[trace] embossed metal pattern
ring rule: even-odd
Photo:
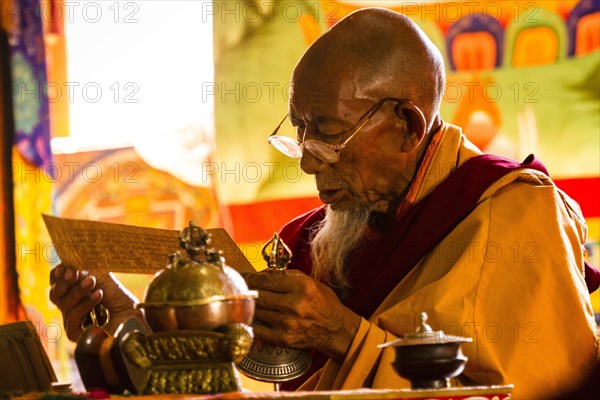
[[[306,352],[300,350],[262,344],[260,351],[252,351],[237,366],[240,371],[251,378],[268,382],[285,382],[300,377],[307,371],[312,361]]]

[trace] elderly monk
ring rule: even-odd
[[[285,274],[246,274],[249,286],[260,291],[255,316],[270,326],[255,326],[256,336],[271,343],[311,350],[315,366],[324,365],[303,384],[302,389],[404,388],[410,385],[392,370],[393,350],[376,347],[415,329],[416,315],[426,310],[433,328],[475,339],[462,347],[469,361],[457,384],[515,384],[514,398],[539,398],[565,391],[579,382],[598,363],[598,335],[586,286],[597,286],[591,269],[585,270],[583,245],[587,230],[578,205],[556,188],[541,164],[532,157],[522,164],[483,154],[466,139],[459,128],[443,122],[438,114],[445,83],[443,59],[433,44],[408,18],[391,11],[376,8],[357,11],[340,21],[309,48],[295,67],[288,117],[297,130],[297,142],[272,134],[270,142],[290,156],[299,157],[304,172],[314,174],[320,198],[326,206],[302,215],[283,227],[281,236],[295,254]],[[100,282],[60,265],[53,272],[51,298],[62,310],[70,339],[79,335],[79,322],[92,306],[102,301],[113,313],[113,323],[132,313],[133,301],[108,278]]]

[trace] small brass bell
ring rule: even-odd
[[[280,383],[296,379],[307,372],[311,363],[311,358],[305,351],[281,346],[273,345],[255,340],[248,354],[237,366],[238,370],[251,378],[261,381],[273,383],[278,392]],[[262,247],[262,254],[267,264],[267,272],[272,273],[283,273],[292,257],[292,253],[288,247],[279,237],[276,232],[271,240]],[[264,321],[254,320],[255,324],[267,325]]]

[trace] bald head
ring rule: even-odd
[[[305,53],[294,70],[293,81],[299,87],[314,84],[317,80],[323,85],[348,85],[346,92],[357,98],[377,100],[384,97],[408,98],[423,111],[429,131],[438,115],[445,82],[443,59],[439,51],[422,31],[408,18],[401,14],[389,10],[377,8],[368,8],[356,11],[343,19],[317,40]]]

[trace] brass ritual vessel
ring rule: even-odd
[[[459,375],[463,370],[468,358],[463,354],[460,345],[465,342],[473,342],[470,338],[447,335],[442,331],[434,331],[427,323],[428,316],[423,311],[419,316],[419,325],[415,332],[410,333],[401,338],[379,345],[380,348],[392,347],[395,351],[396,356],[392,365],[395,371],[402,377],[411,381],[411,389],[444,388],[450,387],[450,379]]]
[[[154,332],[170,332],[180,330],[212,330],[233,323],[251,325],[254,312],[254,303],[258,292],[249,290],[242,276],[232,268],[226,265],[224,259],[215,249],[211,248],[209,234],[192,224],[183,230],[180,239],[180,244],[188,254],[177,253],[171,256],[168,266],[156,274],[146,289],[143,302],[136,306],[144,311],[145,319]]]
[[[138,319],[132,318],[121,325],[113,337],[108,335],[98,326],[88,326],[80,338],[76,352],[79,356],[78,366],[87,389],[107,387],[112,393],[127,390],[136,394],[165,394],[186,393],[209,394],[242,390],[235,364],[244,358],[252,345],[253,336],[252,323],[257,292],[249,290],[244,280],[239,273],[227,265],[220,252],[211,247],[210,235],[190,222],[189,226],[181,231],[179,242],[185,252],[179,251],[169,257],[168,265],[156,274],[146,289],[143,302],[138,304],[151,331]],[[98,361],[92,367],[94,356]],[[98,364],[102,368],[98,374]]]
[[[276,346],[259,340],[255,340],[248,354],[237,366],[240,371],[251,378],[261,381],[273,383],[275,391],[279,391],[280,383],[296,379],[307,372],[311,363],[311,358],[305,351],[281,346]],[[276,232],[272,239],[263,246],[261,253],[267,264],[267,273],[284,273],[292,257],[292,253],[288,247],[279,237]],[[267,325],[265,321],[254,320],[255,324]]]

